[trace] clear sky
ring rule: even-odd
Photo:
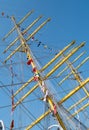
[[[78,44],[84,41],[86,42],[84,49],[88,53],[85,55],[89,55],[89,0],[0,0],[0,57],[2,63],[5,58],[2,54],[2,52],[9,43],[9,42],[12,38],[12,36],[14,40],[14,33],[10,38],[3,42],[2,39],[7,32],[13,27],[13,23],[12,23],[10,18],[9,17],[14,15],[16,19],[17,22],[22,18],[30,11],[33,9],[34,9],[34,13],[26,20],[26,23],[22,24],[21,27],[23,28],[27,27],[28,24],[31,23],[31,20],[36,18],[40,15],[42,14],[44,16],[43,19],[44,20],[45,20],[50,17],[51,19],[51,21],[44,27],[39,32],[35,37],[40,41],[43,43],[48,44],[46,45],[50,47],[48,48],[52,48],[55,50],[60,50],[64,48],[69,43],[73,40],[76,40],[76,44]],[[0,111],[0,119],[3,119],[4,121],[6,126],[9,127],[9,123],[11,119],[10,116],[10,107],[9,109],[5,108],[2,108]],[[2,89],[0,89],[0,103],[1,101],[0,107],[10,104],[10,100],[11,101]],[[6,76],[7,73],[5,69],[2,67],[3,69],[1,69],[0,75],[1,79],[0,81],[4,84],[9,84],[11,81],[11,77],[9,82],[10,73]],[[30,121],[26,121],[26,126],[29,122]],[[86,67],[89,72],[88,66],[88,64]],[[40,130],[38,129],[34,129],[33,127],[33,130]],[[24,120],[23,118],[22,123]],[[47,60],[45,59],[44,59],[45,61]],[[2,64],[3,63],[0,64],[2,66]],[[27,77],[28,75],[28,74],[26,75]],[[24,78],[20,79],[23,80],[23,79]],[[26,78],[29,79],[28,77]],[[4,113],[5,110],[5,115]],[[7,112],[7,116],[6,114]]]
[[[18,2],[17,0],[13,1],[7,1],[7,4],[6,1],[0,1],[0,10],[1,14],[3,12],[7,15],[13,15],[17,18],[22,17],[29,11],[33,9],[35,10],[35,11],[34,15],[37,16],[43,13],[44,17],[49,17],[52,19],[48,27],[46,33],[48,34],[49,32],[49,36],[47,37],[46,37],[48,42],[52,42],[51,44],[57,44],[57,45],[61,44],[61,42],[65,44],[70,41],[74,39],[79,42],[85,41],[87,42],[89,41],[88,36],[89,29],[88,28],[89,18],[88,14],[89,12],[88,5],[89,1],[87,0],[86,1],[82,0],[67,0],[69,1],[61,0],[55,0],[55,3],[54,0],[51,0],[51,2],[46,0],[45,1],[37,0],[32,0],[28,1],[24,0]],[[4,22],[6,23],[6,19]],[[54,36],[55,38],[52,37]],[[1,20],[0,22],[1,24]],[[48,41],[49,40],[51,41]],[[55,40],[55,43],[54,42]]]

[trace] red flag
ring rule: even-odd
[[[37,70],[35,66],[32,71],[35,73]]]
[[[11,121],[10,130],[12,130],[14,126],[14,120]]]
[[[29,60],[28,60],[27,64],[30,65],[32,61],[33,63],[33,60],[31,59]]]
[[[54,116],[57,112],[57,107],[54,103]]]
[[[14,104],[14,100],[13,93],[13,89],[12,92],[12,111],[14,111],[14,107],[13,109]]]

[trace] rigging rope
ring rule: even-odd
[[[12,59],[11,61],[10,70],[12,79],[11,88],[11,93],[12,97],[11,95],[12,104],[11,115],[12,116],[11,119],[10,130],[13,130],[14,126],[14,107],[13,109],[14,104],[14,100],[13,93],[14,95],[13,88],[13,84],[14,80],[13,82],[14,74],[12,64]]]

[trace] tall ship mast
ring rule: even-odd
[[[23,24],[24,24],[28,17],[34,14],[34,10],[28,12],[18,23],[16,18],[13,16],[10,18],[12,22],[14,27],[3,37],[3,41],[12,37],[12,40],[4,50],[2,55],[3,61],[2,63],[6,69],[6,74],[10,75],[4,77],[5,83],[1,82],[3,87],[5,85],[5,90],[10,99],[10,103],[11,105],[6,108],[8,112],[9,116],[8,120],[10,125],[8,126],[4,123],[5,130],[50,130],[88,130],[89,128],[89,86],[88,88],[89,77],[83,77],[82,73],[83,69],[83,65],[86,64],[89,59],[89,56],[85,56],[86,54],[84,49],[85,45],[85,41],[79,44],[74,40],[67,44],[63,49],[59,49],[54,54],[54,48],[51,47],[35,38],[40,29],[48,24],[52,20],[49,18],[43,20],[43,16],[41,15],[34,19],[26,28],[22,28]]]

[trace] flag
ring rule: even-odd
[[[11,121],[10,130],[12,130],[14,127],[14,120]]]
[[[31,39],[31,41],[34,41],[34,35]]]
[[[2,12],[2,16],[4,16],[4,12]]]

